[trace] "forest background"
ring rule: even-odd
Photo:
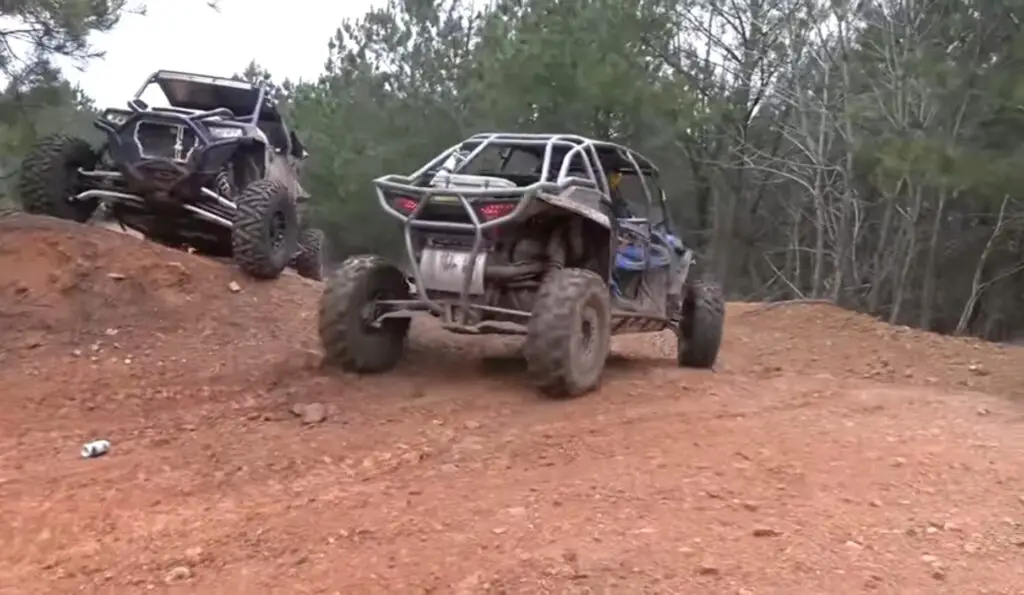
[[[1024,335],[1024,208],[1019,191],[1024,181],[1024,32],[1024,0],[829,0],[498,0],[486,6],[460,0],[394,0],[339,25],[335,36],[324,40],[324,66],[317,80],[294,81],[251,62],[234,75],[269,83],[310,154],[303,173],[319,225],[327,231],[333,259],[364,251],[394,253],[397,225],[378,208],[370,181],[383,173],[409,173],[442,149],[475,132],[497,130],[575,133],[614,140],[634,147],[659,164],[676,228],[699,253],[702,273],[722,280],[732,300],[819,299],[869,313],[894,323],[1009,342]],[[55,63],[71,60],[83,69],[98,56],[89,43],[92,34],[113,30],[128,8],[123,0],[16,0],[0,5],[0,71],[5,85],[0,99],[0,192],[12,207],[21,157],[41,136],[62,131],[100,141],[91,123],[101,107],[67,80]]]

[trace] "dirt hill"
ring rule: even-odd
[[[393,374],[363,378],[320,370],[314,322],[319,285],[294,277],[255,283],[220,263],[163,248],[113,231],[24,216],[0,218],[0,400],[0,593],[136,592],[267,593],[781,593],[1020,593],[1024,578],[1024,417],[1017,398],[1024,394],[1024,351],[886,326],[867,317],[823,306],[732,304],[720,367],[714,372],[676,369],[669,335],[617,339],[602,391],[569,402],[545,402],[528,388],[514,340],[449,337],[428,321],[415,324],[409,358]],[[107,457],[79,459],[80,444],[98,437],[112,441]]]

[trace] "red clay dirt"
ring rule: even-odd
[[[447,336],[428,321],[414,325],[409,357],[394,373],[361,378],[320,369],[314,322],[319,285],[289,275],[276,282],[249,281],[227,266],[102,229],[25,216],[0,219],[0,323],[3,414],[0,424],[0,593],[374,593],[669,594],[1024,593],[1024,415],[1016,398],[1024,394],[1024,351],[886,326],[869,318],[825,306],[731,304],[721,364],[715,372],[676,369],[670,334],[617,339],[602,390],[577,400],[546,402],[530,389],[513,340]],[[113,442],[109,455],[86,461],[78,456],[82,443],[98,437]],[[323,403],[327,419],[305,423],[290,411],[294,403]]]

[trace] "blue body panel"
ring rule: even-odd
[[[671,267],[673,260],[673,251],[681,252],[684,248],[680,239],[674,235],[656,231],[652,231],[652,241],[649,246],[650,252],[650,260],[646,264],[643,246],[628,243],[620,245],[616,253],[614,272],[629,272],[633,273],[642,272],[649,268],[655,269]],[[621,297],[621,292],[617,282],[616,275],[613,274],[611,286],[612,294]]]

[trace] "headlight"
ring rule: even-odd
[[[209,130],[212,137],[221,139],[238,137],[242,136],[243,132],[242,128],[228,127],[211,127]]]
[[[131,114],[109,110],[103,113],[102,117],[107,121],[118,126],[123,125],[131,116]]]

